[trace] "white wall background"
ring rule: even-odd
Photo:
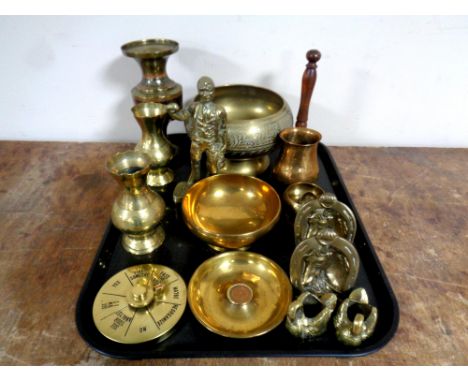
[[[234,16],[218,17],[183,16],[115,17],[74,16],[56,17],[31,16],[0,17],[0,139],[13,140],[104,141],[137,141],[141,133],[130,111],[132,105],[130,90],[141,78],[140,69],[134,60],[123,56],[119,48],[123,43],[141,38],[160,37],[175,39],[180,43],[180,51],[169,58],[168,74],[183,86],[185,101],[193,96],[197,79],[202,75],[210,75],[216,84],[235,83],[255,84],[275,90],[287,100],[295,116],[299,103],[301,78],[306,61],[305,52],[315,47],[323,52],[309,115],[309,126],[322,132],[324,143],[332,145],[435,146],[444,147],[468,147],[468,17],[379,17],[375,16],[239,17]],[[182,124],[172,123],[168,132],[183,132]]]

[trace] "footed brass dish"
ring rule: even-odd
[[[252,252],[236,251],[230,251],[211,258],[200,265],[194,273],[189,283],[188,292],[188,299],[189,305],[196,319],[209,330],[223,336],[233,338],[248,338],[258,336],[270,331],[280,324],[286,315],[292,298],[292,287],[285,272],[273,261],[261,255]]]
[[[324,190],[321,187],[314,183],[308,182],[297,182],[289,185],[286,189],[283,194],[283,199],[287,204],[293,208],[296,213],[298,212],[302,205],[306,203],[311,200],[315,200],[320,198],[320,196],[324,194]]]
[[[221,174],[202,179],[194,184],[187,192],[182,202],[182,210],[184,221],[193,233],[216,249],[241,249],[247,247],[260,237],[269,232],[279,218],[281,210],[281,202],[279,196],[272,186],[257,178],[236,174]]]

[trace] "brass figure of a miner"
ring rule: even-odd
[[[224,156],[226,148],[226,113],[223,107],[213,102],[214,94],[214,83],[209,77],[203,76],[198,80],[197,84],[198,94],[197,101],[192,102],[187,108],[179,111],[175,109],[170,113],[172,118],[183,121],[191,142],[190,156],[191,158],[191,172],[188,181],[179,183],[174,192],[174,199],[177,203],[182,199],[189,187],[201,178],[201,161],[204,152],[206,154],[207,162],[207,169],[210,175],[219,173],[225,164],[225,160]]]

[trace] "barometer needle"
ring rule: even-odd
[[[160,329],[156,321],[151,312],[147,307],[146,310],[155,324],[155,326],[156,326],[159,331]]]
[[[117,310],[101,318],[101,321],[114,314],[115,314],[120,311],[128,307],[126,306],[124,306],[124,307]]]
[[[134,286],[132,282],[126,272],[124,272],[124,273],[128,280],[132,287],[133,286]]]
[[[124,295],[110,293],[104,292],[102,292],[102,294],[115,296],[120,297],[126,298],[126,296]]]
[[[126,336],[130,328],[131,324],[132,324],[137,311],[135,310],[132,317],[127,329],[124,335],[125,336]]]

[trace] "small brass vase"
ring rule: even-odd
[[[146,102],[168,103],[175,102],[182,108],[182,87],[177,83],[168,77],[166,70],[167,61],[169,56],[178,51],[179,47],[178,42],[167,39],[145,39],[126,43],[121,48],[124,55],[136,59],[142,70],[143,76],[140,82],[132,90],[132,96],[135,103]]]
[[[282,144],[282,149],[280,157],[276,165],[273,170],[274,177],[280,182],[288,185],[297,182],[313,182],[317,180],[319,172],[319,166],[317,152],[318,145],[321,139],[321,134],[317,131],[306,128],[287,128],[278,133]]]
[[[106,167],[108,172],[123,186],[123,190],[113,204],[111,217],[114,225],[123,232],[122,243],[125,250],[134,255],[142,255],[150,253],[162,245],[165,237],[164,229],[159,225],[165,213],[165,202],[158,194],[150,190],[146,184],[146,176],[150,170],[151,159],[146,153],[135,151],[126,151],[113,155],[107,162]]]
[[[139,103],[132,108],[132,112],[142,131],[142,136],[140,141],[136,146],[134,150],[144,152],[149,156],[151,161],[150,168],[147,178],[147,186],[158,188],[163,187],[173,181],[174,175],[171,169],[167,166],[176,153],[177,147],[168,140],[165,134],[170,118],[168,112],[168,106],[158,103],[147,102],[149,103]]]

